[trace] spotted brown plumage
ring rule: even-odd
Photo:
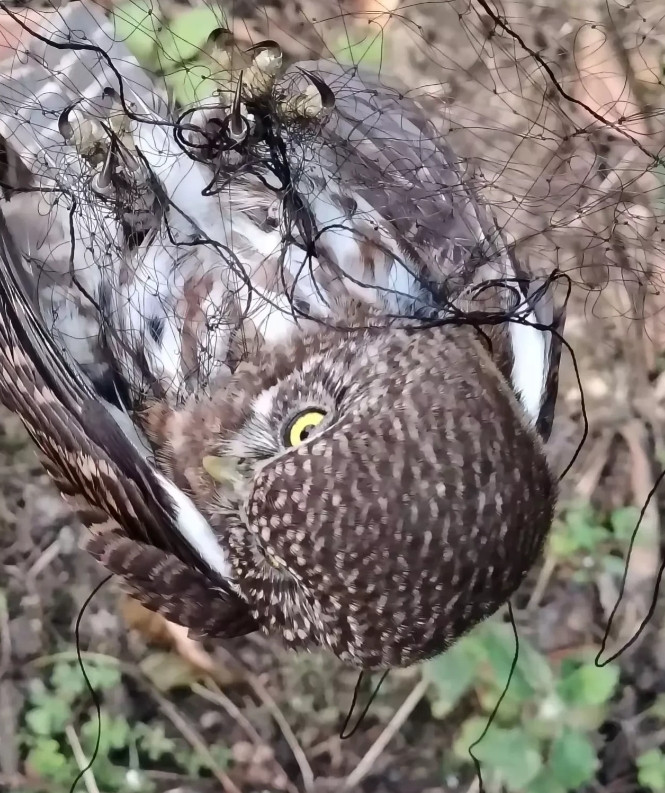
[[[76,3],[54,16],[45,15],[15,70],[0,76],[0,126],[8,161],[20,161],[22,180],[8,178],[0,232],[0,400],[22,417],[62,493],[74,498],[91,532],[85,546],[147,606],[202,635],[225,637],[260,629],[296,648],[326,647],[345,660],[368,669],[407,664],[435,655],[507,600],[534,564],[551,524],[557,488],[542,446],[550,431],[556,384],[562,312],[554,310],[550,285],[520,270],[462,166],[414,102],[375,79],[323,61],[282,67],[278,43],[267,41],[241,54],[241,69],[220,45],[229,34],[216,32],[209,46],[219,93],[194,108],[172,108],[91,7]]]

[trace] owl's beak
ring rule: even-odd
[[[238,467],[239,462],[239,458],[231,457],[205,456],[202,460],[202,464],[204,469],[212,479],[221,484],[234,488],[243,481],[243,477]]]

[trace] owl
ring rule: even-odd
[[[276,41],[241,47],[223,27],[208,39],[210,96],[187,108],[170,101],[158,78],[141,69],[97,8],[76,2],[31,24],[7,9],[26,30],[11,68],[0,73],[0,128],[4,149],[0,234],[0,401],[22,419],[55,483],[82,519],[85,546],[142,604],[200,636],[226,638],[261,631],[296,649],[326,648],[345,662],[368,670],[410,665],[436,655],[506,602],[534,565],[552,522],[557,487],[544,450],[553,420],[564,310],[555,306],[552,279],[538,279],[517,263],[468,171],[415,102],[374,75],[326,61],[286,63]]]

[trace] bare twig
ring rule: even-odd
[[[136,677],[138,677],[168,719],[187,741],[207,762],[211,772],[220,783],[225,793],[242,793],[231,779],[219,766],[210,752],[203,739],[197,731],[167,698],[163,697],[159,691],[136,672]]]
[[[82,773],[82,779],[88,793],[100,793],[92,769],[88,767],[89,761],[84,752],[75,730],[71,725],[67,725],[65,729],[65,734],[72,750],[73,755],[79,769]]]
[[[26,579],[31,586],[40,574],[51,565],[53,561],[57,558],[61,550],[60,538],[56,538],[47,548],[42,551],[37,559],[29,569],[26,574]]]
[[[9,623],[9,614],[6,599],[3,592],[0,590],[0,680],[9,671],[11,664],[11,655],[12,651],[11,644],[11,635]]]
[[[263,745],[265,742],[259,733],[230,698],[225,695],[212,679],[209,679],[206,686],[196,683],[191,684],[191,690],[196,694],[206,700],[223,708],[239,725],[251,741],[258,745]]]
[[[315,779],[313,771],[302,747],[281,710],[258,677],[248,672],[247,681],[257,696],[265,706],[279,727],[297,762],[303,779],[303,785],[306,793],[313,793]]]
[[[425,694],[430,682],[423,676],[413,689],[385,728],[360,761],[354,770],[346,779],[341,789],[345,791],[354,789],[369,772],[381,754],[406,721]]]
[[[0,673],[0,776],[12,779],[18,774],[19,764],[19,745],[17,736],[18,732],[17,725],[18,718],[19,698],[16,694],[16,690],[11,680],[3,680]]]
[[[310,764],[304,751],[284,715],[259,678],[248,669],[230,652],[224,648],[219,648],[233,664],[242,670],[243,679],[252,689],[257,697],[264,705],[279,727],[299,767],[306,793],[313,793],[315,778]]]
[[[191,690],[202,698],[223,708],[238,724],[255,746],[267,747],[273,756],[273,762],[276,769],[280,772],[284,779],[289,793],[298,793],[297,789],[289,780],[287,773],[274,757],[272,749],[240,710],[223,692],[212,679],[208,679],[207,686],[196,683],[192,684]]]
[[[556,567],[557,561],[555,557],[552,553],[548,553],[545,558],[527,605],[527,612],[537,607],[540,603],[550,581]]]

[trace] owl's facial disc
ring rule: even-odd
[[[326,384],[330,382],[330,360],[326,355],[305,361],[302,367],[293,370],[254,396],[249,403],[249,409],[244,421],[233,434],[223,440],[221,446],[222,456],[238,457],[254,461],[258,470],[263,461],[273,459],[313,439],[334,424],[338,415],[339,404],[338,395]]]

